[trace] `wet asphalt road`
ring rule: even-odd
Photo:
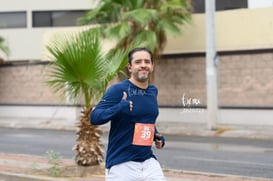
[[[264,140],[237,138],[206,137],[186,136],[181,136],[165,135],[166,141],[166,145],[164,149],[160,150],[154,149],[155,154],[164,168],[175,169],[189,171],[237,175],[266,178],[273,178],[273,140]],[[72,148],[76,142],[76,137],[75,132],[71,131],[55,130],[29,129],[0,128],[0,152],[6,153],[27,154],[33,155],[46,156],[46,152],[52,150],[59,153],[64,158],[69,158],[73,159],[74,154]],[[102,143],[107,144],[107,134],[102,136]]]

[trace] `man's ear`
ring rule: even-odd
[[[128,71],[131,72],[131,66],[128,62],[127,67]]]
[[[155,65],[153,64],[152,63],[151,71],[155,71],[154,70]]]

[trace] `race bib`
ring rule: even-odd
[[[133,143],[131,144],[142,146],[151,146],[153,142],[154,136],[155,125],[153,124],[148,124],[136,123],[135,126],[134,132]]]

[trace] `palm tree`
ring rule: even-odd
[[[5,55],[9,56],[10,52],[9,53],[9,48],[4,44],[5,40],[4,38],[0,36],[0,51],[2,51]],[[3,61],[3,59],[1,56],[0,58],[0,63],[4,62]]]
[[[191,13],[191,5],[190,0],[138,0],[134,1],[120,0],[101,0],[98,6],[94,9],[92,9],[79,19],[79,24],[99,23],[103,25],[104,34],[108,37],[114,38],[118,42],[116,47],[127,48],[132,42],[137,41],[137,42],[146,41],[156,57],[158,58],[164,49],[167,41],[167,34],[170,33],[174,35],[181,33],[181,25],[182,25],[190,21]]]
[[[103,159],[103,147],[100,142],[100,138],[102,131],[97,126],[91,125],[89,119],[90,113],[94,105],[104,92],[108,83],[125,65],[122,60],[126,58],[127,52],[123,51],[118,51],[114,54],[107,52],[103,52],[102,45],[103,40],[100,38],[100,34],[98,28],[94,28],[90,29],[86,29],[69,34],[56,35],[49,43],[46,47],[49,53],[49,58],[52,62],[49,68],[49,79],[47,82],[49,86],[62,95],[68,95],[76,104],[82,97],[84,104],[81,117],[78,125],[77,136],[78,134],[77,143],[73,148],[76,152],[75,160],[78,165],[85,166],[98,165]]]

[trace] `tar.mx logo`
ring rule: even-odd
[[[184,93],[181,99],[183,108],[183,111],[181,112],[204,112],[204,109],[200,108],[201,103],[200,99],[188,96]]]

